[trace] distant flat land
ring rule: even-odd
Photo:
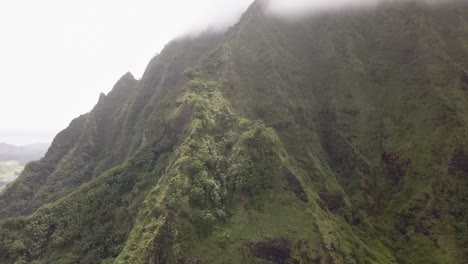
[[[6,186],[9,183],[16,179],[21,172],[24,168],[24,166],[18,161],[0,161],[0,190],[3,190]]]

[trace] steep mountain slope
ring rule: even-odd
[[[29,164],[18,180],[0,195],[0,263],[216,263],[466,263],[468,259],[468,147],[465,141],[468,117],[466,102],[468,89],[468,5],[462,3],[435,7],[416,3],[382,5],[378,9],[328,14],[288,22],[265,14],[262,1],[256,1],[238,23],[223,35],[209,34],[173,41],[152,61],[139,82],[127,73],[107,96],[103,95],[91,112],[76,119],[57,136],[45,158],[38,162]]]

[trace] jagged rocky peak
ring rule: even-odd
[[[99,97],[98,104],[96,105],[101,105],[107,102],[114,105],[120,103],[127,100],[132,92],[136,87],[138,82],[130,72],[125,73],[116,83],[113,87],[111,91],[106,95],[105,93],[101,93]]]
[[[118,80],[114,87],[114,89],[120,89],[117,87],[121,87],[133,85],[137,80],[136,80],[131,72],[127,72]]]
[[[137,82],[138,82],[130,72],[128,72],[122,76],[116,83],[111,91],[112,92],[109,92],[108,96],[112,96],[127,95],[128,97],[128,92],[132,90],[136,87]]]

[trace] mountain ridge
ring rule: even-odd
[[[466,4],[436,8],[422,4],[386,5],[373,10],[309,17],[292,22],[265,15],[257,0],[244,14],[240,21],[224,34],[210,34],[173,41],[150,62],[141,80],[125,74],[109,94],[101,97],[91,112],[76,119],[57,136],[44,160],[29,164],[18,180],[0,195],[0,262],[91,263],[464,263],[467,259],[467,145],[464,139],[468,119],[463,74],[468,64],[468,13]]]

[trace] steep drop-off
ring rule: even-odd
[[[385,4],[376,9],[324,14],[289,22],[266,14],[261,1],[256,1],[245,13],[239,22],[224,34],[209,34],[173,41],[151,62],[141,80],[135,80],[131,74],[125,74],[108,95],[102,95],[93,111],[76,119],[56,137],[49,151],[42,160],[28,164],[20,178],[0,195],[0,263],[467,263],[468,257],[468,146],[465,137],[468,126],[468,5],[463,3],[434,6],[419,3]]]

